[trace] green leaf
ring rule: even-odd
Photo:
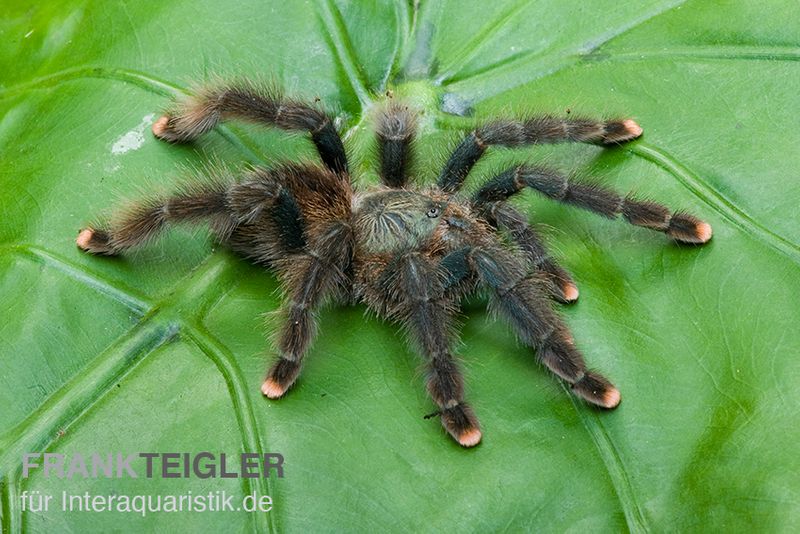
[[[799,165],[798,21],[791,0],[740,2],[667,1],[405,2],[312,1],[86,2],[5,2],[0,11],[0,348],[0,504],[3,532],[149,530],[195,531],[462,530],[796,531],[800,524],[798,445],[800,441],[800,331],[796,324],[800,283]],[[625,400],[616,412],[602,413],[580,403],[537,365],[504,324],[490,320],[481,299],[466,302],[460,349],[468,377],[468,394],[483,424],[484,442],[465,451],[445,436],[437,421],[421,418],[433,409],[423,389],[418,359],[393,326],[364,315],[364,307],[326,309],[303,376],[289,396],[275,403],[258,392],[269,356],[261,315],[280,306],[275,276],[212,246],[204,232],[176,229],[154,246],[121,260],[86,256],[73,246],[77,229],[122,198],[176,183],[182,167],[217,158],[233,165],[314,156],[305,139],[230,123],[193,146],[172,146],[153,140],[148,127],[170,98],[215,75],[274,78],[294,94],[320,98],[339,114],[361,183],[375,183],[370,110],[389,90],[422,108],[419,176],[432,180],[450,148],[477,118],[538,112],[634,116],[645,129],[644,138],[624,147],[562,146],[510,151],[492,149],[471,175],[472,186],[512,161],[545,161],[696,213],[713,223],[716,237],[706,247],[678,247],[657,234],[524,195],[519,204],[548,230],[550,246],[576,278],[581,302],[562,310],[589,362],[615,380]],[[21,454],[43,451],[67,454],[101,452],[279,452],[285,456],[285,479],[97,479],[22,478]],[[224,490],[239,498],[254,491],[273,496],[271,513],[135,513],[23,512],[19,498],[25,490],[59,495],[62,490],[75,494],[172,494]]]

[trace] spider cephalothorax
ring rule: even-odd
[[[623,143],[641,135],[641,129],[632,119],[603,121],[546,117],[488,122],[468,134],[454,150],[434,186],[423,190],[412,189],[409,173],[416,118],[408,108],[392,102],[378,117],[377,140],[382,184],[358,190],[351,181],[345,149],[330,117],[315,106],[284,98],[280,94],[246,82],[204,90],[155,122],[154,135],[169,142],[189,142],[228,118],[251,120],[284,129],[309,132],[323,164],[284,163],[271,169],[256,167],[233,177],[214,171],[170,196],[145,200],[111,218],[110,223],[81,230],[77,246],[90,253],[116,255],[153,237],[169,222],[207,221],[217,239],[247,257],[276,271],[285,289],[284,317],[277,339],[277,356],[261,388],[265,396],[279,399],[294,384],[315,330],[315,312],[326,300],[361,301],[379,315],[402,323],[426,360],[427,386],[446,430],[463,446],[474,446],[482,439],[478,420],[464,398],[464,388],[459,367],[451,352],[455,337],[453,321],[463,297],[479,289],[489,292],[490,305],[511,324],[522,342],[533,349],[539,361],[571,386],[574,392],[593,405],[611,409],[620,403],[620,392],[602,375],[588,370],[566,326],[552,308],[549,298],[572,303],[579,293],[571,277],[548,254],[526,217],[505,201],[527,187],[546,196],[611,218],[621,215],[631,224],[663,232],[679,242],[698,244],[710,240],[711,226],[686,213],[673,213],[661,204],[624,197],[597,184],[570,180],[550,169],[520,165],[492,177],[470,198],[459,193],[467,174],[490,145],[516,146],[573,141],[600,144]]]

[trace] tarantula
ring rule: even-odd
[[[277,358],[269,369],[260,391],[272,400],[282,397],[298,378],[303,359],[315,335],[315,313],[326,300],[361,302],[380,316],[403,324],[426,360],[427,388],[446,431],[463,447],[474,447],[481,439],[480,423],[465,399],[463,378],[451,350],[455,337],[453,325],[462,298],[480,289],[488,291],[491,306],[511,324],[522,342],[534,350],[539,361],[570,385],[573,392],[593,405],[612,410],[620,403],[620,392],[602,375],[588,369],[567,327],[552,308],[549,297],[566,304],[578,299],[578,289],[571,276],[552,259],[525,216],[505,201],[527,187],[557,201],[577,206],[612,219],[620,214],[629,223],[662,232],[680,243],[705,244],[712,236],[710,225],[687,213],[674,213],[658,203],[622,196],[600,185],[573,180],[544,167],[517,165],[488,180],[471,198],[458,193],[471,169],[490,146],[516,147],[546,143],[573,142],[614,145],[640,137],[642,130],[632,119],[603,121],[545,116],[487,122],[467,134],[453,151],[434,185],[422,188],[410,186],[417,114],[395,101],[384,107],[377,119],[377,146],[381,184],[357,189],[352,182],[345,149],[331,117],[315,105],[283,97],[280,92],[247,82],[204,89],[176,106],[152,125],[154,136],[169,142],[189,142],[212,129],[223,119],[243,119],[286,130],[309,133],[323,164],[283,162],[272,168],[253,167],[232,178],[226,172],[209,172],[205,179],[189,183],[171,196],[149,198],[117,213],[108,224],[81,229],[76,245],[91,254],[117,255],[152,238],[169,223],[207,221],[216,239],[253,261],[273,269],[279,275],[286,297],[283,322],[277,334]]]

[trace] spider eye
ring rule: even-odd
[[[437,207],[432,207],[427,211],[426,215],[430,218],[435,218],[439,216],[440,214],[440,209]]]

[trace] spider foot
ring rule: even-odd
[[[670,220],[667,235],[676,241],[689,244],[703,244],[708,242],[711,238],[713,234],[711,226],[707,223],[691,215],[683,213],[675,213]]]
[[[561,289],[564,303],[573,303],[578,299],[579,295],[579,291],[577,287],[574,283],[570,282],[563,282],[560,289]]]
[[[154,122],[151,128],[153,133],[158,139],[171,143],[184,143],[192,141],[212,128],[218,121],[218,117],[214,114],[210,114],[204,109],[192,110],[181,115],[163,115]]]
[[[264,395],[271,399],[277,399],[283,396],[286,392],[286,388],[270,378],[267,378],[261,386],[261,390]]]
[[[169,122],[169,118],[167,115],[163,115],[157,120],[153,123],[152,127],[152,131],[155,136],[161,139],[167,139],[168,133]]]
[[[180,130],[177,126],[178,118],[167,115],[163,115],[153,123],[151,128],[153,133],[158,139],[171,143],[180,143],[189,141],[198,135],[190,131],[186,132]]]
[[[452,407],[441,410],[441,420],[444,427],[451,436],[462,446],[467,448],[476,446],[481,440],[482,436],[477,418],[471,408],[466,403],[461,403]]]
[[[586,372],[583,377],[572,385],[572,390],[577,394],[592,404],[608,409],[613,409],[617,407],[622,399],[619,390],[612,385],[609,381],[599,374],[591,372]]]
[[[605,131],[602,142],[604,144],[617,144],[627,142],[635,139],[641,136],[643,132],[642,128],[632,119],[626,119],[621,121],[613,121],[605,123]]]
[[[110,237],[107,232],[100,230],[96,230],[88,226],[80,231],[76,240],[76,245],[85,252],[97,255],[116,255],[117,251],[110,243]]]
[[[270,370],[266,379],[261,386],[261,390],[264,395],[271,399],[278,399],[285,395],[287,391],[294,383],[300,371],[300,365],[297,361],[281,358],[273,366]]]

